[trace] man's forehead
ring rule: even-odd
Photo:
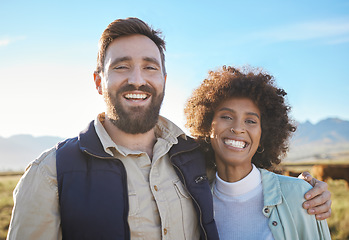
[[[163,69],[160,51],[155,43],[149,38],[143,35],[136,34],[138,35],[123,36],[112,41],[108,47],[106,51],[106,55],[104,61],[104,69],[108,68],[115,65],[115,63],[120,62],[116,59],[124,59],[123,63],[127,61],[129,62],[136,63],[136,62],[141,63],[150,62],[146,59],[153,59],[153,61]]]
[[[160,51],[156,44],[152,40],[146,36],[138,34],[134,34],[136,35],[124,36],[115,39],[111,42],[106,50],[106,56],[121,57],[125,57],[127,56],[132,58],[132,56],[136,57],[145,57],[149,56],[159,58],[160,60]]]

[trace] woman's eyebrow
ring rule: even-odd
[[[230,108],[224,107],[222,108],[221,108],[217,111],[228,111],[234,113],[236,113],[236,111]],[[246,112],[246,115],[250,115],[255,116],[259,119],[260,119],[260,117],[257,113],[253,112]]]

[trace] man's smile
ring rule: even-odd
[[[129,106],[140,106],[151,102],[152,96],[152,94],[148,92],[136,90],[137,91],[127,91],[121,94],[122,98],[126,101],[126,104],[132,104]],[[134,105],[135,104],[137,105]]]
[[[125,99],[130,100],[144,100],[150,97],[150,94],[142,93],[127,93],[123,95]]]

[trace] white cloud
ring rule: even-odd
[[[349,19],[333,19],[331,20],[325,20],[308,22],[298,23],[282,26],[258,32],[252,33],[249,37],[250,39],[257,40],[255,39],[274,42],[295,41],[318,40],[324,40],[328,43],[334,44],[337,43],[343,43],[343,39],[349,39]]]
[[[19,37],[0,37],[0,47],[5,46],[6,46],[13,43],[14,42],[21,40],[23,40],[27,37],[21,36]]]
[[[10,42],[10,39],[0,39],[0,48],[1,46],[5,46],[9,44],[10,44],[11,40]]]

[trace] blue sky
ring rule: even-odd
[[[166,62],[168,74],[165,99],[161,113],[183,128],[184,124],[183,109],[185,101],[206,76],[209,70],[214,70],[223,65],[241,66],[248,64],[255,67],[260,67],[274,75],[279,86],[288,92],[288,100],[292,107],[292,117],[301,122],[308,120],[315,123],[328,117],[337,117],[349,121],[349,74],[349,0],[271,1],[188,1],[64,1],[10,1],[0,0],[0,114],[0,136],[6,137],[17,134],[50,135],[65,137],[73,137],[83,128],[100,112],[104,111],[103,101],[95,89],[92,74],[96,66],[97,45],[99,37],[108,24],[117,18],[138,17],[157,29],[161,29],[167,43]]]

